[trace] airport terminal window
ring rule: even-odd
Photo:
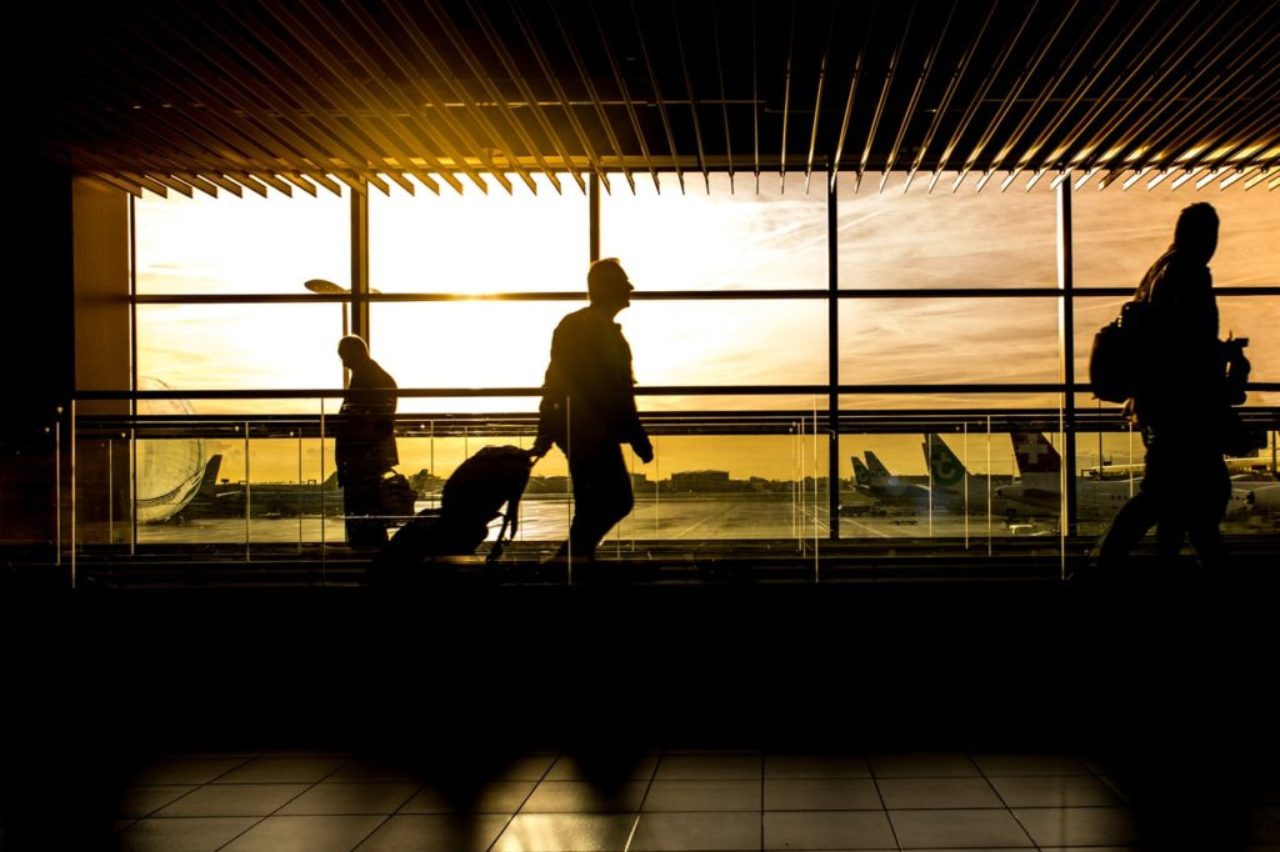
[[[1077,287],[1106,286],[1136,288],[1147,268],[1169,247],[1179,212],[1190,204],[1203,201],[1213,204],[1221,220],[1219,244],[1211,263],[1215,287],[1242,287],[1280,284],[1280,206],[1273,193],[1257,188],[1246,191],[1240,182],[1224,191],[1189,191],[1190,185],[1170,192],[1170,178],[1148,192],[1142,182],[1125,191],[1116,184],[1100,192],[1090,184],[1072,195],[1075,281]]]
[[[807,192],[803,173],[789,173],[784,188],[776,173],[761,175],[759,195],[754,190],[754,175],[738,173],[731,182],[728,173],[711,173],[709,193],[700,172],[685,171],[683,193],[673,173],[660,173],[660,194],[647,174],[637,172],[634,196],[619,175],[614,181],[612,194],[602,195],[600,206],[602,256],[620,257],[637,287],[652,290],[825,289],[827,285],[826,193],[824,175],[815,175]]]
[[[1041,185],[1031,192],[999,192],[996,185],[977,192],[968,184],[951,193],[952,176],[944,174],[931,194],[928,190],[928,176],[916,176],[907,192],[903,193],[904,173],[893,173],[883,193],[878,192],[879,174],[865,175],[857,192],[856,175],[842,171],[837,178],[836,236],[840,268],[840,287],[844,290],[891,288],[979,288],[1057,286],[1056,259],[1056,210],[1054,194]]]
[[[634,468],[638,508],[609,538],[620,550],[633,541],[778,537],[800,541],[829,536],[828,383],[884,385],[883,391],[839,396],[839,535],[860,542],[931,537],[934,547],[1035,536],[1057,539],[1062,506],[1019,503],[1016,422],[1033,422],[1055,452],[1062,453],[1058,327],[1061,298],[1000,294],[1003,287],[1057,287],[1057,199],[1051,190],[973,192],[974,175],[954,194],[945,174],[932,195],[921,176],[905,194],[901,172],[879,193],[879,175],[866,175],[857,194],[849,174],[840,174],[834,235],[839,258],[837,375],[830,375],[827,293],[752,299],[751,290],[828,290],[826,175],[817,172],[807,193],[803,173],[762,174],[758,196],[753,175],[713,173],[709,195],[698,172],[685,173],[685,193],[665,171],[660,196],[642,173],[634,197],[619,174],[600,198],[600,253],[620,256],[640,291],[690,290],[696,298],[638,299],[617,317],[632,345],[639,386],[750,387],[746,394],[641,394],[636,402],[653,424],[657,459]],[[438,484],[475,448],[492,442],[527,444],[538,396],[447,396],[452,391],[540,386],[554,324],[586,301],[541,298],[538,294],[582,290],[590,241],[588,201],[567,178],[561,195],[542,179],[536,197],[516,179],[516,192],[369,195],[371,285],[382,294],[454,293],[461,301],[370,301],[372,351],[406,389],[427,388],[436,396],[401,398],[401,469],[422,484],[426,502],[438,498]],[[286,199],[274,193],[270,199],[140,199],[136,209],[138,376],[177,389],[338,389],[342,376],[333,346],[343,327],[343,305],[297,302],[309,277],[348,284],[352,243],[350,198]],[[223,457],[222,480],[262,482],[261,497],[307,491],[317,517],[283,519],[267,501],[247,520],[241,503],[236,526],[139,530],[143,541],[340,541],[342,522],[330,516],[332,447],[273,416],[319,413],[319,400],[201,399],[188,403],[194,415],[244,414],[252,437],[209,432],[204,447]],[[1196,193],[1124,193],[1115,188],[1073,194],[1077,284],[1131,287],[1164,246],[1178,210],[1201,197]],[[1219,285],[1276,284],[1277,258],[1262,235],[1280,227],[1267,193],[1230,191],[1211,197],[1223,217],[1224,235],[1213,269]],[[874,455],[890,476],[927,489],[933,470],[925,461],[929,435],[964,464],[967,485],[889,526],[866,516],[879,498],[860,487],[853,459]],[[1223,331],[1250,336],[1255,380],[1280,376],[1280,352],[1267,335],[1280,297],[1219,295]],[[569,515],[563,456],[555,453],[541,463],[524,516],[526,542],[562,537]],[[1096,469],[1142,459],[1133,434],[1111,422],[1103,431],[1081,430],[1076,439],[1078,480],[1115,478]],[[1122,296],[1075,297],[1076,380],[1084,382],[1091,335],[1114,316]],[[859,289],[991,288],[992,296],[858,298]],[[1096,497],[1122,486],[1075,485],[1085,534],[1097,518]],[[700,524],[708,500],[738,507],[719,526]],[[974,383],[1034,383],[1044,391],[974,392]],[[500,301],[466,298],[496,292],[528,292],[534,299]],[[1076,409],[1097,416],[1108,411],[1085,393],[1076,396]],[[952,385],[925,394],[900,392],[895,385]],[[1250,393],[1252,406],[1280,403],[1278,394]],[[738,291],[744,298],[713,298],[717,291]]]
[[[248,193],[241,199],[224,192],[217,200],[199,193],[190,199],[172,192],[166,199],[147,192],[134,202],[136,285],[138,294],[222,295],[241,294],[305,294],[304,281],[319,278],[350,286],[350,200],[322,191],[315,198],[296,190],[292,198],[271,190],[265,198]]]
[[[1049,298],[844,299],[840,306],[840,364],[842,384],[886,383],[903,384],[997,382],[1053,382],[1058,380],[1058,300]]]
[[[545,176],[535,174],[536,196],[517,175],[508,175],[514,187],[511,195],[489,176],[489,192],[484,194],[463,175],[464,190],[461,195],[446,186],[438,195],[422,190],[413,196],[394,188],[389,196],[375,191],[369,194],[369,262],[371,287],[385,293],[427,292],[469,294],[513,292],[575,291],[585,288],[585,271],[589,258],[587,197],[567,174],[560,175],[562,189],[558,193]]]

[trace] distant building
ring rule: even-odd
[[[705,470],[707,471],[690,471],[673,473],[670,478],[670,490],[676,492],[701,492],[730,490],[730,480],[728,471]]]

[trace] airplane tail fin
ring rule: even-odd
[[[208,461],[206,465],[202,480],[196,492],[197,495],[203,497],[213,497],[221,462],[223,458],[221,454],[214,454]]]
[[[1036,474],[1058,474],[1061,470],[1061,459],[1059,454],[1042,432],[1034,431],[1015,431],[1011,435],[1019,474],[1024,477]]]
[[[871,486],[871,476],[870,472],[866,466],[858,456],[854,455],[851,460],[855,476],[855,481],[858,486]]]
[[[887,468],[875,454],[875,453],[869,450],[864,453],[871,477],[879,479],[888,479],[891,475]]]
[[[929,433],[925,437],[922,447],[935,486],[947,488],[956,486],[962,482],[966,473],[964,464],[937,434]]]

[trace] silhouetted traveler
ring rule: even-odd
[[[1118,569],[1132,548],[1153,525],[1157,525],[1157,543],[1162,562],[1176,558],[1185,536],[1189,538],[1204,568],[1221,568],[1226,554],[1219,526],[1230,498],[1230,482],[1223,455],[1232,402],[1225,374],[1229,344],[1219,341],[1219,317],[1208,264],[1217,246],[1219,219],[1212,205],[1198,202],[1184,209],[1177,220],[1173,245],[1147,270],[1135,297],[1149,304],[1143,333],[1147,349],[1139,391],[1127,406],[1141,431],[1146,451],[1144,475],[1139,492],[1119,510],[1098,545],[1098,566],[1107,571]]]
[[[352,548],[379,548],[387,542],[386,521],[380,517],[380,489],[382,476],[399,462],[394,432],[394,417],[397,405],[396,383],[393,378],[370,357],[366,342],[358,336],[345,336],[339,342],[338,355],[351,374],[340,411],[332,427],[335,438],[335,457],[339,485],[343,488],[347,541]]]
[[[613,317],[629,305],[629,293],[634,289],[618,260],[611,258],[593,262],[588,271],[589,306],[565,316],[554,332],[540,411],[539,432],[531,454],[544,456],[554,442],[567,454],[576,505],[568,539],[556,556],[591,559],[604,534],[631,511],[633,504],[631,479],[619,445],[626,442],[646,464],[653,458],[653,448],[635,410],[631,349]]]

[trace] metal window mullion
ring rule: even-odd
[[[1063,386],[1062,419],[1063,436],[1062,465],[1064,476],[1062,492],[1065,497],[1066,522],[1068,534],[1073,536],[1077,533],[1078,509],[1074,475],[1076,468],[1075,424],[1075,391],[1074,297],[1073,244],[1071,186],[1068,180],[1058,185],[1058,275],[1061,292],[1059,325],[1060,377]]]
[[[839,435],[839,275],[837,241],[837,188],[833,170],[829,171],[827,181],[828,317],[828,421],[829,443],[828,476],[829,480],[829,536],[833,541],[840,538]]]
[[[351,196],[351,238],[350,242],[351,262],[351,333],[364,339],[369,344],[369,302],[367,298],[369,291],[369,213],[367,192],[353,192]]]

